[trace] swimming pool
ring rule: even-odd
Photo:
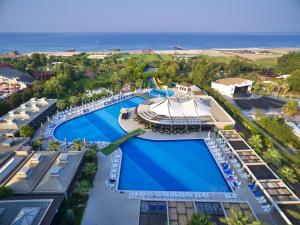
[[[154,141],[146,140],[138,138],[133,138],[122,144],[121,148],[123,153],[122,163],[119,181],[119,190],[143,190],[176,191],[186,191],[209,192],[213,190],[225,192],[231,191],[203,140]],[[57,127],[54,132],[54,136],[58,139],[63,141],[65,137],[69,141],[86,138],[89,141],[114,141],[127,133],[119,126],[118,119],[121,107],[135,107],[146,99],[139,97],[135,97],[130,99],[85,115],[79,117],[66,122]]]
[[[223,176],[215,162],[208,148],[203,140],[189,140],[167,141],[153,141],[136,138],[124,143],[121,147],[123,154],[122,159],[121,172],[119,180],[119,190],[141,190],[164,191],[181,191],[204,192],[218,191],[219,192],[229,192],[230,190]]]

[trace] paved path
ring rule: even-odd
[[[82,225],[138,225],[139,221],[139,213],[140,201],[138,200],[129,199],[127,193],[119,193],[114,190],[110,190],[105,187],[105,182],[110,172],[111,160],[110,156],[106,156],[99,152],[98,155],[98,162],[99,168],[97,172],[96,176],[94,180],[94,186],[91,191],[89,197],[88,204],[85,210],[83,218],[81,222]]]

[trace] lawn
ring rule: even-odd
[[[135,136],[137,136],[143,134],[145,132],[144,130],[139,128],[127,134],[113,142],[101,150],[102,153],[108,156],[109,155],[117,149],[122,143]]]

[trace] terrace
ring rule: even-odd
[[[229,140],[228,142],[235,151],[244,150],[250,150],[252,149],[243,139],[241,140]]]

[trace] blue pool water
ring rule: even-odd
[[[122,165],[119,183],[119,190],[145,190],[168,191],[186,191],[209,192],[214,189],[220,191],[229,192],[230,190],[206,145],[203,140],[191,140],[169,141],[152,141],[136,138],[124,143],[121,147],[123,151]]]
[[[230,191],[227,184],[203,140],[154,141],[151,141],[138,138],[132,138],[121,146],[123,154],[119,185],[119,190],[148,190],[171,191],[190,191],[209,192],[214,188],[220,191]],[[58,139],[63,141],[65,137],[69,141],[85,138],[90,141],[113,141],[124,135],[125,131],[119,126],[118,119],[121,107],[134,107],[145,100],[140,97],[135,97],[125,101],[82,116],[66,122],[55,129],[54,136]],[[157,94],[157,92],[151,92],[151,96]],[[164,95],[164,92],[159,93]]]
[[[118,119],[119,114],[122,107],[128,108],[136,106],[145,100],[141,97],[135,97],[130,99],[108,107],[102,109],[79,117],[75,119],[66,122],[60,125],[54,132],[54,136],[58,139],[62,141],[67,137],[67,141],[72,141],[76,139],[81,139],[85,138],[89,141],[113,141],[117,139],[126,134],[124,130],[119,126]]]

